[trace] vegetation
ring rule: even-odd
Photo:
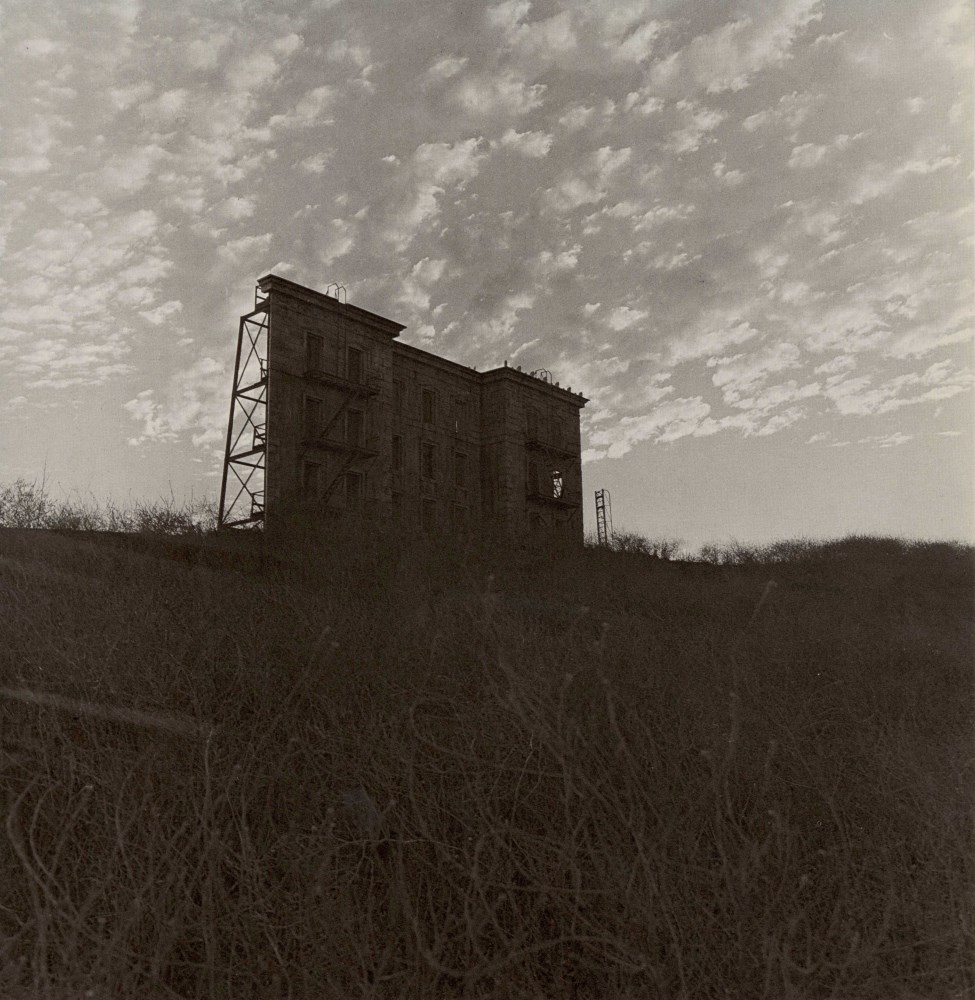
[[[332,534],[185,536],[181,544],[81,533],[0,530],[0,590],[5,634],[0,657],[0,781],[5,828],[0,837],[0,995],[7,997],[393,998],[962,998],[974,989],[972,917],[972,550],[873,538],[711,551],[710,562],[668,562],[631,539],[613,549],[512,550],[371,536],[348,527]]]

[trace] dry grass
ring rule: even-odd
[[[619,551],[506,552],[343,534],[277,541],[269,552],[260,539],[159,541],[9,530],[0,532],[0,588],[5,640],[0,651],[0,789],[5,801],[0,870],[0,995],[12,997],[387,998],[957,998],[972,992],[972,551],[867,539],[711,553],[722,565],[664,562],[631,543]]]

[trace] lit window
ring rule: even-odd
[[[556,499],[563,499],[563,478],[561,472],[557,470],[553,470],[552,475],[552,496]]]

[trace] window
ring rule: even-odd
[[[530,495],[534,495],[538,493],[538,467],[536,461],[530,460],[528,464],[527,483],[527,491]]]
[[[305,371],[323,371],[324,338],[320,335],[307,332],[306,338]]]
[[[346,415],[346,443],[352,447],[361,448],[363,444],[364,418],[363,412],[358,410],[349,410]]]
[[[322,400],[306,396],[304,400],[303,423],[303,430],[305,438],[317,438],[321,430],[322,424]]]
[[[555,446],[559,448],[563,447],[564,441],[564,428],[562,420],[557,417],[553,417],[551,422],[552,432],[552,441]]]
[[[394,409],[397,414],[402,414],[404,406],[405,388],[404,381],[397,379],[393,381],[394,403]]]
[[[435,421],[435,394],[433,390],[427,389],[422,389],[421,419],[424,424],[433,424]]]
[[[466,401],[462,399],[454,399],[454,434],[461,434],[465,433],[466,427]]]
[[[556,499],[563,499],[563,478],[561,472],[558,470],[552,470],[552,496]]]
[[[393,492],[391,497],[392,501],[392,516],[394,521],[401,522],[403,515],[403,505],[402,501],[403,497],[402,493],[397,492]]]
[[[363,477],[361,473],[352,472],[345,475],[345,505],[348,510],[355,510],[359,509],[362,499],[362,493]]]
[[[436,453],[435,445],[428,442],[421,442],[421,476],[426,479],[435,479]]]
[[[464,453],[456,452],[454,458],[454,483],[456,487],[466,488],[467,484],[467,457]]]
[[[401,435],[394,435],[392,439],[392,471],[401,473],[403,464],[403,440]]]
[[[303,496],[307,499],[312,499],[318,496],[319,482],[319,465],[311,462],[304,462],[302,468],[302,490]]]
[[[436,530],[437,522],[437,508],[436,501],[426,497],[422,502],[421,509],[421,525],[424,532],[432,533]]]
[[[534,440],[538,438],[538,410],[534,407],[529,407],[526,414],[526,426],[528,438]]]
[[[465,529],[468,525],[468,508],[462,504],[454,503],[451,508],[451,525],[456,529]]]
[[[350,382],[359,383],[363,381],[363,352],[357,348],[349,347],[347,350],[347,378]]]

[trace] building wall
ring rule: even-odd
[[[410,529],[442,530],[453,527],[506,534],[556,528],[582,534],[579,412],[586,399],[509,367],[482,373],[394,340],[403,326],[272,275],[258,283],[270,299],[266,476],[267,517],[285,509],[359,506],[366,515],[398,521]],[[314,443],[316,428],[308,426],[320,412],[318,429],[331,425],[324,436],[334,447]],[[360,352],[360,373],[349,371],[349,348]],[[560,472],[562,497],[553,496],[552,471]],[[362,488],[359,498],[346,490],[348,476]],[[349,435],[357,438],[362,450],[348,451]],[[309,351],[309,338],[320,338],[320,351]],[[309,368],[313,354],[322,358]],[[318,481],[310,490],[309,475]]]

